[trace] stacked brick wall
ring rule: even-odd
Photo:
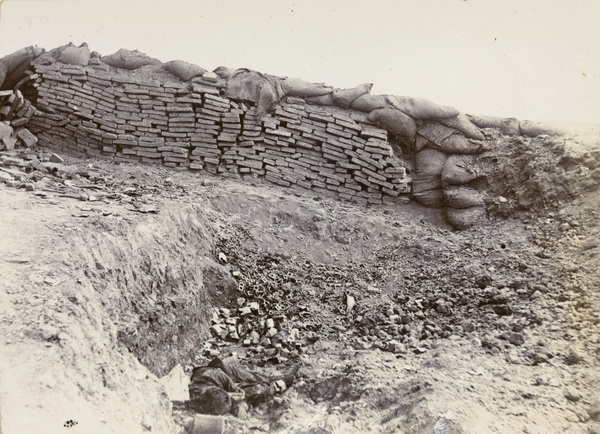
[[[83,156],[92,156],[118,161],[128,161],[162,165],[179,169],[201,170],[211,174],[227,172],[259,177],[278,185],[298,188],[363,204],[379,204],[408,197],[411,182],[401,161],[394,156],[386,131],[369,123],[364,113],[336,108],[311,105],[296,97],[286,97],[270,113],[258,118],[253,103],[231,100],[220,96],[223,84],[219,78],[199,77],[187,83],[138,77],[134,74],[124,74],[55,63],[36,67],[37,109],[28,126],[38,137],[42,146]]]

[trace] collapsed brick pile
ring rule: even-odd
[[[29,100],[25,99],[22,93],[18,90],[6,90],[0,91],[0,150],[12,150],[19,143],[27,147],[34,146],[38,141],[36,137],[24,126],[29,122],[35,111],[35,108]]]

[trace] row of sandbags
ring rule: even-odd
[[[480,128],[493,128],[499,130],[503,135],[512,136],[518,135],[530,137],[536,137],[540,135],[563,135],[567,132],[560,129],[542,122],[536,122],[525,120],[519,120],[515,118],[505,118],[490,116],[468,116],[469,120],[475,125]]]
[[[476,154],[448,153],[436,148],[438,146],[428,144],[414,154],[414,168],[412,176],[413,186],[413,198],[419,203],[428,207],[444,209],[448,223],[457,229],[465,229],[482,221],[486,217],[485,195],[476,188],[469,186],[470,183],[484,176],[485,172]]]
[[[34,46],[30,46],[17,51],[4,57],[0,58],[0,90],[12,90],[17,83],[24,77],[26,71],[31,68],[31,62],[43,53],[44,49]]]

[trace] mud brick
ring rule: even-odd
[[[313,129],[312,127],[302,124],[298,125],[292,124],[288,124],[287,127],[289,130],[296,131],[300,133],[312,133]]]
[[[297,148],[299,148],[303,150],[314,150],[315,148],[314,144],[312,144],[304,140],[297,140],[295,144]]]
[[[305,117],[308,113],[304,109],[304,104],[292,104],[294,105],[285,106],[284,105],[283,110],[289,113],[297,115],[301,117]]]
[[[204,117],[198,117],[197,115],[196,119],[196,123],[201,125],[202,126],[217,126],[217,120],[202,118]]]
[[[314,112],[316,113],[308,113],[308,118],[312,120],[320,121],[326,123],[335,121],[334,117],[327,114],[322,114],[318,113]]]
[[[286,159],[286,162],[287,160],[289,164],[292,164],[297,167],[301,167],[305,169],[309,169],[314,166],[315,163],[310,163],[304,160],[299,159],[297,160],[292,160],[292,163],[290,160]]]
[[[191,155],[195,156],[213,158],[217,158],[220,156],[220,152],[217,150],[208,149],[202,148],[196,148],[191,151]]]
[[[150,90],[146,89],[142,89],[135,85],[125,85],[124,87],[124,91],[126,94],[133,95],[144,95],[149,96]]]
[[[215,88],[210,86],[206,86],[202,84],[194,83],[193,82],[192,87],[193,91],[202,94],[207,94],[217,96],[219,95],[219,91]]]
[[[371,157],[371,154],[366,153],[361,151],[362,150],[357,150],[358,155],[357,159],[367,164],[366,168],[367,167],[371,166],[376,168],[377,169],[382,169],[384,168],[383,164],[382,164]]]
[[[283,110],[279,109],[275,109],[274,113],[276,117],[278,117],[284,120],[299,120],[301,117],[301,115],[293,113]]]
[[[237,140],[237,136],[236,134],[232,134],[222,133],[217,136],[217,140],[220,142],[226,142],[235,143]]]
[[[49,73],[43,75],[43,79],[52,81],[57,82],[67,83],[69,82],[69,78],[65,76],[63,76],[58,73],[53,74]]]
[[[393,175],[399,178],[404,178],[406,175],[406,168],[404,167],[388,167],[384,170],[386,174],[388,174]]]
[[[338,119],[336,117],[335,124],[345,128],[346,129],[350,130],[353,134],[355,134],[361,131],[362,127],[358,124],[354,123],[352,120],[348,120],[350,121]]]
[[[182,97],[178,97],[175,102],[180,103],[196,104],[200,105],[202,104],[202,100],[201,98]]]
[[[309,181],[297,180],[296,183],[296,185],[309,190],[312,188],[312,183]]]
[[[374,147],[378,147],[387,151],[390,147],[389,143],[385,140],[381,140],[372,138],[369,138],[366,143],[366,146]]]
[[[333,151],[327,150],[323,150],[323,157],[328,160],[335,162],[339,161],[341,159],[348,159],[344,155]]]
[[[344,131],[328,126],[326,130],[329,134],[334,134],[334,135],[350,139],[351,138],[353,137],[353,134],[349,132]]]
[[[325,131],[320,131],[322,130],[315,129],[311,135],[303,133],[303,137],[310,137],[314,139],[322,142],[323,141],[330,138],[332,139],[336,139],[338,137]]]
[[[24,128],[20,130],[19,130],[16,135],[18,139],[20,139],[27,148],[34,146],[38,143],[38,141],[37,137],[32,134],[28,129]]]
[[[10,121],[11,126],[15,127],[16,128],[24,125],[27,124],[28,121],[29,120],[23,117],[19,117],[21,118],[14,119]]]
[[[362,167],[360,168],[365,168],[373,170],[377,170],[377,168],[371,164],[370,164],[366,162],[358,156],[354,157],[351,157],[350,162],[354,164],[359,165]]]
[[[267,128],[265,132],[266,135],[272,135],[280,137],[284,137],[291,138],[292,134],[292,133],[281,128],[279,129]]]
[[[177,128],[169,127],[169,132],[181,134],[184,133],[193,133],[195,132],[195,128]]]
[[[343,161],[338,161],[340,162],[336,162],[336,167],[340,167],[341,168],[351,170],[360,170],[362,166]]]
[[[297,184],[297,178],[291,175],[287,174],[283,174],[282,176],[282,180],[290,183],[290,186]]]
[[[373,154],[377,154],[385,156],[392,156],[393,154],[391,147],[390,148],[389,146],[387,150],[377,147],[364,146],[364,151]]]
[[[384,181],[383,181],[372,176],[367,177],[368,181],[374,184],[381,185],[379,186],[387,188],[391,190],[394,188],[394,185],[391,183]]]
[[[187,112],[192,113],[194,112],[192,107],[190,106],[183,106],[167,105],[166,108],[166,112],[169,113],[174,113]]]
[[[288,187],[292,184],[290,182],[285,180],[280,177],[277,176],[270,173],[265,175],[265,179],[280,186]]]
[[[378,173],[367,168],[363,167],[360,171],[364,173],[369,176],[367,177],[372,177],[380,181],[386,181],[387,179],[386,177]]]
[[[376,128],[368,127],[365,126],[359,134],[360,137],[368,139],[369,138],[375,138],[383,140],[387,140],[388,138],[388,134],[386,130]]]
[[[187,158],[168,156],[164,156],[163,154],[163,161],[166,163],[174,163],[183,164],[188,162],[188,160]]]
[[[358,177],[356,173],[354,179],[358,184],[368,187],[370,187],[372,184],[365,178],[359,176]]]
[[[92,86],[97,87],[103,88],[106,87],[110,87],[112,83],[108,80],[101,79],[90,75],[88,75],[87,80],[88,83],[91,83]]]
[[[208,101],[213,101],[216,103],[220,103],[220,104],[229,106],[230,100],[228,99],[217,96],[210,94],[205,96],[205,100]]]

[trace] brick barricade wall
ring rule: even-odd
[[[411,181],[402,162],[394,154],[386,131],[369,123],[365,113],[332,107],[310,105],[298,97],[286,97],[269,113],[257,119],[253,103],[231,100],[220,96],[220,80],[201,76],[188,83],[141,79],[132,74],[115,73],[55,63],[50,65],[36,65],[37,83],[37,109],[27,126],[36,133],[42,146],[82,156],[91,156],[113,160],[157,164],[175,168],[203,171],[212,174],[230,172],[260,177],[272,183],[286,187],[297,187],[323,195],[349,200],[361,204],[379,204],[409,197]]]

